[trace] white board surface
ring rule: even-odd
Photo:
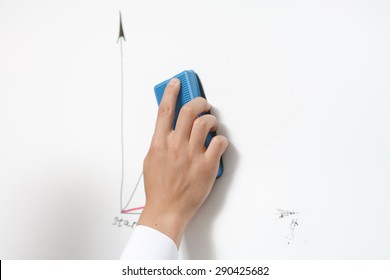
[[[206,94],[220,123],[219,133],[228,136],[230,145],[223,159],[225,170],[223,177],[218,179],[209,198],[188,227],[181,248],[181,259],[390,259],[390,253],[390,171],[390,2],[384,1],[168,1],[0,1],[0,259],[118,259],[139,215],[121,213],[121,54],[118,39],[120,10],[126,39],[123,43],[124,173],[122,200],[125,205],[139,177],[153,131],[157,108],[153,92],[154,85],[186,69],[193,69],[199,74]],[[129,207],[143,206],[142,179]],[[119,227],[116,219],[123,219]]]

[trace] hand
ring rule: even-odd
[[[217,175],[220,159],[228,144],[226,137],[219,135],[213,137],[207,149],[204,145],[208,132],[217,130],[217,117],[207,114],[197,117],[202,113],[209,111],[211,107],[205,98],[196,98],[184,105],[180,111],[174,131],[172,127],[176,102],[180,87],[180,81],[174,77],[169,83],[164,93],[159,109],[155,129],[150,148],[145,158],[143,167],[144,171],[144,181],[146,196],[146,205],[137,224],[148,226],[160,231],[173,239],[178,249],[185,229],[188,223],[209,195]]]

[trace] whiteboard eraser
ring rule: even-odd
[[[176,78],[180,80],[180,89],[177,100],[176,104],[174,120],[173,121],[172,128],[175,129],[176,123],[179,113],[180,109],[187,103],[193,99],[197,97],[202,97],[206,99],[201,82],[196,73],[192,70],[186,70],[158,84],[154,88],[154,90],[158,105],[160,105],[164,92],[169,82],[172,78]],[[205,144],[206,149],[210,143],[211,139],[216,136],[216,132],[210,132],[207,136]],[[217,176],[218,179],[222,174],[223,172],[223,167],[222,158],[221,158]],[[210,112],[205,113],[210,115]]]

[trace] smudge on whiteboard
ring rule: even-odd
[[[289,227],[288,232],[286,238],[288,246],[289,245],[292,243],[295,237],[296,232],[296,228],[298,225],[298,218],[296,217],[292,217],[290,224],[289,222]],[[299,212],[293,211],[288,211],[283,209],[277,208],[277,213],[278,219],[284,219],[284,218],[299,214]]]

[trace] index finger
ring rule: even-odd
[[[180,88],[180,80],[176,78],[172,78],[168,84],[165,90],[159,107],[158,114],[156,122],[155,133],[168,133],[172,131],[172,126],[174,117],[177,98]]]

